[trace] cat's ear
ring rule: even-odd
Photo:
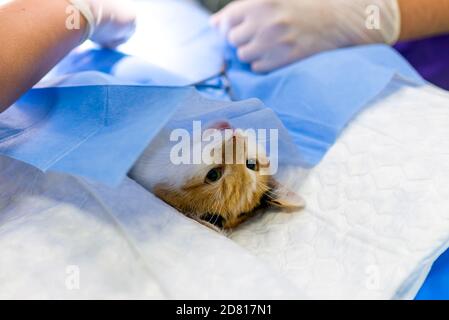
[[[305,200],[301,196],[274,180],[272,180],[270,184],[271,189],[267,200],[268,204],[282,209],[288,211],[293,211],[303,209],[305,206]]]

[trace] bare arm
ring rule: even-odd
[[[401,12],[401,40],[407,40],[442,34],[449,33],[449,0],[398,0]]]
[[[70,3],[65,0],[15,0],[0,7],[0,37],[1,41],[0,52],[0,112],[4,111],[10,105],[37,82],[71,50],[81,42],[85,32],[86,22],[81,15],[80,30],[67,30],[66,25],[66,20],[69,15],[65,12]]]

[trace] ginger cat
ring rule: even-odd
[[[215,229],[230,229],[234,228],[252,216],[255,210],[263,206],[273,206],[289,210],[304,208],[304,202],[302,198],[278,184],[270,172],[270,165],[263,147],[249,143],[247,138],[241,131],[232,129],[228,122],[218,122],[211,126],[204,132],[206,136],[225,131],[231,130],[231,135],[225,136],[210,148],[209,159],[199,164],[174,164],[170,159],[169,131],[163,131],[147,148],[130,172],[130,177],[170,205],[189,217]]]

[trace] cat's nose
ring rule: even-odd
[[[221,130],[232,129],[232,125],[229,122],[225,121],[218,121],[208,126],[207,129],[214,129]]]

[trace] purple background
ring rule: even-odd
[[[403,55],[420,73],[427,80],[445,89],[449,90],[449,35],[446,35],[422,40],[399,43],[396,47]]]

